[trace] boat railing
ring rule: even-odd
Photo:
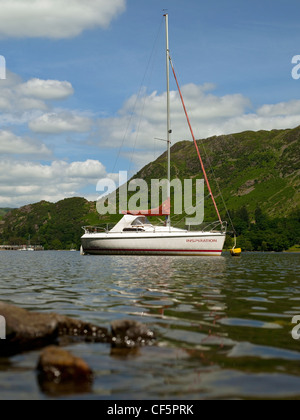
[[[222,222],[222,224],[221,225],[220,221],[214,221],[214,222],[203,224],[199,226],[200,225],[188,225],[187,227],[187,231],[193,231],[212,232],[221,232],[219,231],[226,233],[227,229],[227,222]]]
[[[111,228],[112,230],[113,225],[105,224],[106,225],[96,226],[83,226],[82,228],[85,232],[87,234],[93,234],[106,232],[106,233],[110,231]]]

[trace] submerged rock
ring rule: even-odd
[[[131,320],[118,320],[111,323],[112,332],[112,347],[128,348],[132,348],[144,345],[148,345],[152,344],[155,339],[154,333],[145,325],[139,322]]]
[[[4,317],[6,322],[6,340],[0,340],[0,356],[7,356],[25,351],[43,347],[48,345],[57,343],[61,337],[67,337],[71,340],[91,340],[95,342],[111,342],[111,335],[107,329],[64,316],[53,313],[46,314],[44,313],[30,312],[15,306],[0,302],[0,315]]]
[[[55,395],[82,393],[90,392],[93,380],[93,374],[91,369],[85,361],[58,347],[54,346],[49,346],[42,351],[37,368],[39,373],[38,380],[42,391],[48,394]]]
[[[152,344],[155,338],[154,333],[145,325],[139,322],[127,320],[114,321],[111,326],[112,333],[107,329],[75,319],[53,313],[46,313],[30,312],[24,309],[8,304],[0,302],[0,315],[4,317],[6,322],[6,340],[0,340],[0,356],[8,356],[26,351],[44,347],[53,344],[61,344],[66,345],[76,341],[109,343],[115,348],[132,348]]]

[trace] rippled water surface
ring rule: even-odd
[[[155,331],[158,338],[157,344],[127,355],[111,353],[110,346],[105,344],[80,344],[67,347],[72,353],[85,359],[96,373],[92,393],[68,398],[97,399],[171,399],[270,398],[274,399],[291,398],[300,399],[300,342],[292,338],[292,317],[300,314],[300,254],[247,253],[236,259],[226,254],[221,257],[132,257],[81,256],[76,252],[0,252],[0,300],[18,305],[30,310],[61,313],[105,326],[115,319],[131,318],[147,324]],[[39,352],[32,352],[0,361],[0,399],[49,399],[38,386],[35,369]]]

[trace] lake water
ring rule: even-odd
[[[300,254],[244,253],[241,258],[232,258],[228,253],[221,257],[150,257],[80,256],[78,252],[0,252],[0,300],[34,311],[56,312],[108,327],[111,321],[116,319],[131,318],[147,324],[155,331],[158,339],[155,346],[142,348],[136,352],[125,355],[112,353],[109,344],[79,344],[67,347],[73,354],[81,357],[87,361],[95,373],[95,378],[92,393],[67,397],[77,399],[193,399],[268,398],[272,399],[293,398],[300,399],[300,342],[292,338],[292,317],[300,314]],[[39,353],[32,352],[0,361],[0,399],[49,399],[38,386],[35,369]]]

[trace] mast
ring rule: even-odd
[[[216,211],[221,226],[224,226],[212,191],[210,185],[203,162],[190,122],[181,91],[175,71],[173,65],[172,61],[170,58],[169,42],[168,25],[168,14],[165,14],[166,28],[166,56],[167,90],[167,141],[168,153],[167,151],[168,159],[168,197],[169,203],[171,196],[170,190],[171,180],[171,168],[170,149],[171,139],[170,141],[172,131],[170,127],[171,126],[170,121],[170,64],[172,69],[178,89],[184,110],[187,120],[192,136],[197,152],[201,166],[208,189]],[[167,225],[170,229],[171,225],[171,218],[168,214],[167,221]]]
[[[168,19],[168,14],[165,14],[166,30],[166,64],[167,86],[167,148],[168,170],[168,199],[170,202],[171,190],[170,192],[171,174],[171,166],[170,147],[171,141],[170,139],[172,131],[170,127],[170,71],[170,57],[169,42]],[[171,218],[169,214],[167,217],[167,226],[171,228]]]

